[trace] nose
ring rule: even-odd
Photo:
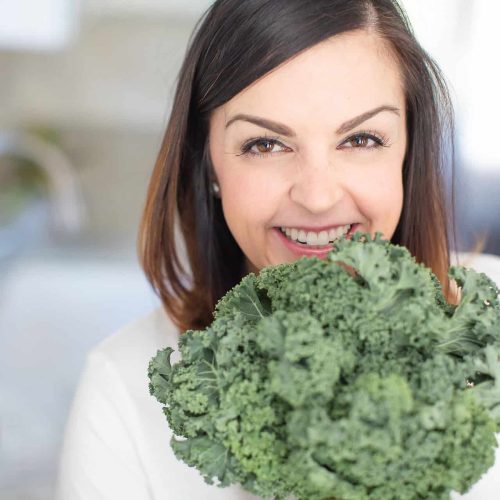
[[[308,160],[303,159],[297,167],[297,172],[296,177],[290,190],[290,198],[296,203],[301,205],[311,213],[319,213],[326,212],[339,202],[344,193],[344,187],[339,173],[331,163],[331,159],[325,154],[320,158],[316,155]]]

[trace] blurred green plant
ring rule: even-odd
[[[34,162],[22,158],[12,157],[5,157],[0,160],[0,225],[6,225],[17,217],[23,210],[28,205],[34,200],[44,196],[47,190],[45,175]]]
[[[37,163],[31,159],[21,156],[23,155],[7,154],[0,157],[0,226],[7,225],[12,222],[34,201],[47,196],[48,192],[48,183],[46,175]],[[53,145],[60,145],[61,139],[60,133],[54,128],[43,125],[31,125],[24,128],[24,132]]]

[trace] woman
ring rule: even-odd
[[[167,345],[176,348],[179,333],[187,329],[202,329],[211,323],[215,302],[248,272],[259,272],[264,266],[292,261],[303,255],[325,256],[334,239],[348,231],[382,231],[386,239],[405,246],[440,278],[449,301],[457,300],[446,274],[450,263],[449,248],[454,225],[447,212],[442,176],[453,135],[453,112],[444,79],[435,63],[420,47],[401,8],[392,0],[217,0],[204,15],[192,39],[180,73],[171,115],[150,184],[140,230],[139,253],[144,271],[165,306],[116,333],[91,351],[71,412],[62,455],[58,491],[58,499],[256,499],[237,486],[224,489],[205,484],[197,472],[176,459],[168,444],[171,434],[159,404],[148,394],[147,365],[152,356]],[[498,468],[492,468],[468,494],[457,498],[493,500],[500,490]],[[188,262],[182,262],[182,238]]]

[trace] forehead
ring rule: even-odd
[[[275,117],[292,122],[310,120],[325,115],[325,111],[334,113],[337,118],[347,118],[382,104],[392,104],[404,109],[404,92],[399,67],[387,42],[373,34],[363,31],[354,31],[332,37],[298,54],[253,83],[225,104],[223,114],[226,119],[234,113],[247,111],[258,112],[267,117]]]

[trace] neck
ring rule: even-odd
[[[245,274],[254,273],[257,275],[259,274],[259,269],[256,268],[251,262],[248,258],[245,258]]]

